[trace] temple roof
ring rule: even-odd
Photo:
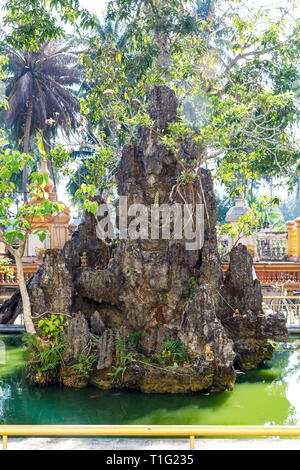
[[[246,214],[249,208],[246,204],[245,199],[239,196],[235,198],[235,206],[234,206],[228,210],[225,220],[228,223],[238,222],[241,217]]]

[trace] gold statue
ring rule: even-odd
[[[85,252],[83,252],[81,258],[81,267],[86,267],[88,266],[87,253]]]
[[[214,354],[210,347],[211,346],[207,346],[205,352],[205,356],[207,361],[213,361],[214,359]]]

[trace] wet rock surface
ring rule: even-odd
[[[269,339],[279,340],[287,336],[284,319],[279,316],[263,316],[260,282],[253,279],[251,257],[244,246],[239,245],[232,250],[229,269],[223,282],[216,234],[217,208],[210,171],[201,168],[193,181],[179,187],[177,183],[182,170],[178,157],[161,143],[160,137],[169,123],[176,120],[177,100],[173,91],[163,86],[154,88],[150,95],[149,114],[155,124],[153,128],[140,128],[136,145],[127,144],[124,148],[117,176],[119,196],[128,196],[127,204],[142,203],[149,209],[154,203],[180,205],[193,201],[204,205],[204,242],[201,249],[187,251],[184,240],[171,239],[120,239],[114,247],[108,246],[96,237],[96,219],[90,214],[86,214],[78,230],[60,253],[46,252],[44,264],[30,282],[29,290],[33,304],[33,315],[45,311],[68,314],[71,319],[66,334],[68,346],[65,353],[67,363],[76,362],[80,352],[85,351],[91,339],[97,356],[89,381],[101,388],[129,388],[149,393],[182,393],[202,391],[219,391],[233,388],[236,376],[235,368],[246,369],[255,367],[272,354],[272,346],[268,343]],[[0,318],[9,321],[17,314],[16,300],[0,309]],[[183,142],[179,152],[180,157],[191,162],[195,157],[192,147]],[[87,252],[88,267],[80,267],[81,252]],[[180,349],[176,356],[171,352],[175,346]],[[174,360],[169,361],[168,352]]]

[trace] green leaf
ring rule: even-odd
[[[45,241],[46,237],[46,233],[39,233],[38,236],[40,241],[43,242]]]

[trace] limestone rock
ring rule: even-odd
[[[155,126],[162,130],[166,129],[169,122],[175,121],[177,117],[177,113],[178,101],[174,91],[169,89],[167,86],[163,85],[164,86],[155,86],[151,91],[151,95],[148,110],[151,119],[155,121]]]
[[[31,286],[31,301],[33,318],[37,314],[41,314],[45,312],[50,312],[56,314],[60,313],[65,314],[69,314],[72,304],[72,298],[74,290],[71,277],[66,265],[62,252],[58,250],[47,250],[45,254],[44,262],[37,276],[34,277]]]
[[[91,317],[90,322],[91,328],[91,332],[96,335],[102,335],[105,329],[105,325],[98,311],[95,311],[93,315]]]
[[[81,354],[88,355],[89,353],[90,337],[90,333],[87,321],[82,313],[77,313],[70,321],[64,333],[64,338],[67,344],[67,347],[64,352],[64,360],[67,364],[76,362]]]
[[[27,283],[27,288],[30,296],[33,320],[36,325],[39,320],[41,315],[45,316],[52,314],[69,314],[73,300],[74,289],[70,272],[67,268],[63,253],[59,250],[46,250],[43,265],[38,269],[36,273]],[[0,321],[3,323],[13,323],[22,310],[22,303],[19,289],[10,300],[4,303],[0,311]]]
[[[77,270],[81,265],[81,257],[83,252],[87,252],[88,266],[92,267],[101,266],[105,266],[108,264],[111,254],[112,249],[96,238],[96,229],[97,221],[93,214],[86,212],[84,215],[84,219],[72,236],[71,240],[66,243],[63,249],[63,255],[67,267],[73,276],[77,275]],[[99,203],[103,202],[99,197],[98,199]]]
[[[246,369],[254,368],[265,359],[269,359],[273,349],[270,345],[267,340],[272,339],[277,341],[286,340],[288,336],[288,332],[286,326],[286,321],[283,315],[277,314],[265,316],[262,307],[262,299],[261,286],[258,279],[253,279],[253,264],[251,256],[244,245],[240,244],[231,250],[229,268],[227,272],[222,290],[221,297],[223,301],[222,308],[220,309],[219,316],[229,336],[234,342],[237,358],[236,362],[239,368]]]
[[[162,143],[161,136],[168,131],[168,124],[177,120],[177,99],[173,91],[164,86],[157,86],[149,93],[149,115],[155,126],[138,129],[136,145],[125,144],[116,177],[119,197],[127,196],[128,206],[133,203],[144,204],[148,212],[153,204],[171,204],[173,208],[188,203],[204,204],[204,240],[201,249],[186,250],[186,239],[174,238],[174,228],[170,228],[170,237],[166,239],[137,238],[118,239],[115,246],[110,247],[96,237],[96,218],[90,214],[85,214],[83,222],[61,253],[48,253],[44,264],[30,282],[29,290],[36,313],[46,309],[53,314],[58,309],[73,315],[66,333],[67,349],[65,355],[67,362],[77,361],[80,353],[88,352],[90,341],[90,331],[100,337],[97,343],[97,367],[90,378],[90,382],[102,388],[129,388],[145,392],[184,393],[206,390],[219,391],[233,388],[236,374],[235,367],[246,369],[254,367],[272,354],[272,348],[267,339],[284,339],[287,334],[284,318],[277,316],[264,317],[260,282],[252,278],[252,260],[244,246],[240,245],[232,250],[229,269],[223,284],[216,232],[217,207],[210,170],[198,168],[194,179],[185,184],[178,185],[178,179],[182,173],[181,158],[188,163],[194,161],[198,151],[192,142],[182,141],[176,155]],[[153,367],[152,360],[164,352],[167,337],[171,341],[181,341],[188,350],[187,363],[169,370],[163,367]],[[16,299],[0,311],[7,322],[15,315]],[[117,378],[109,374],[122,363],[122,374]],[[87,253],[88,267],[81,267],[82,251]],[[138,337],[138,345],[133,351],[129,340]],[[130,354],[124,365],[124,347],[126,352],[131,348]],[[123,214],[117,213],[117,224]],[[154,221],[148,221],[148,232]],[[149,362],[142,361],[143,356]]]
[[[97,346],[98,352],[98,361],[97,368],[98,370],[110,368],[113,364],[118,365],[119,363],[119,353],[116,347],[116,339],[120,337],[119,333],[114,331],[110,329],[106,329],[100,338]]]

